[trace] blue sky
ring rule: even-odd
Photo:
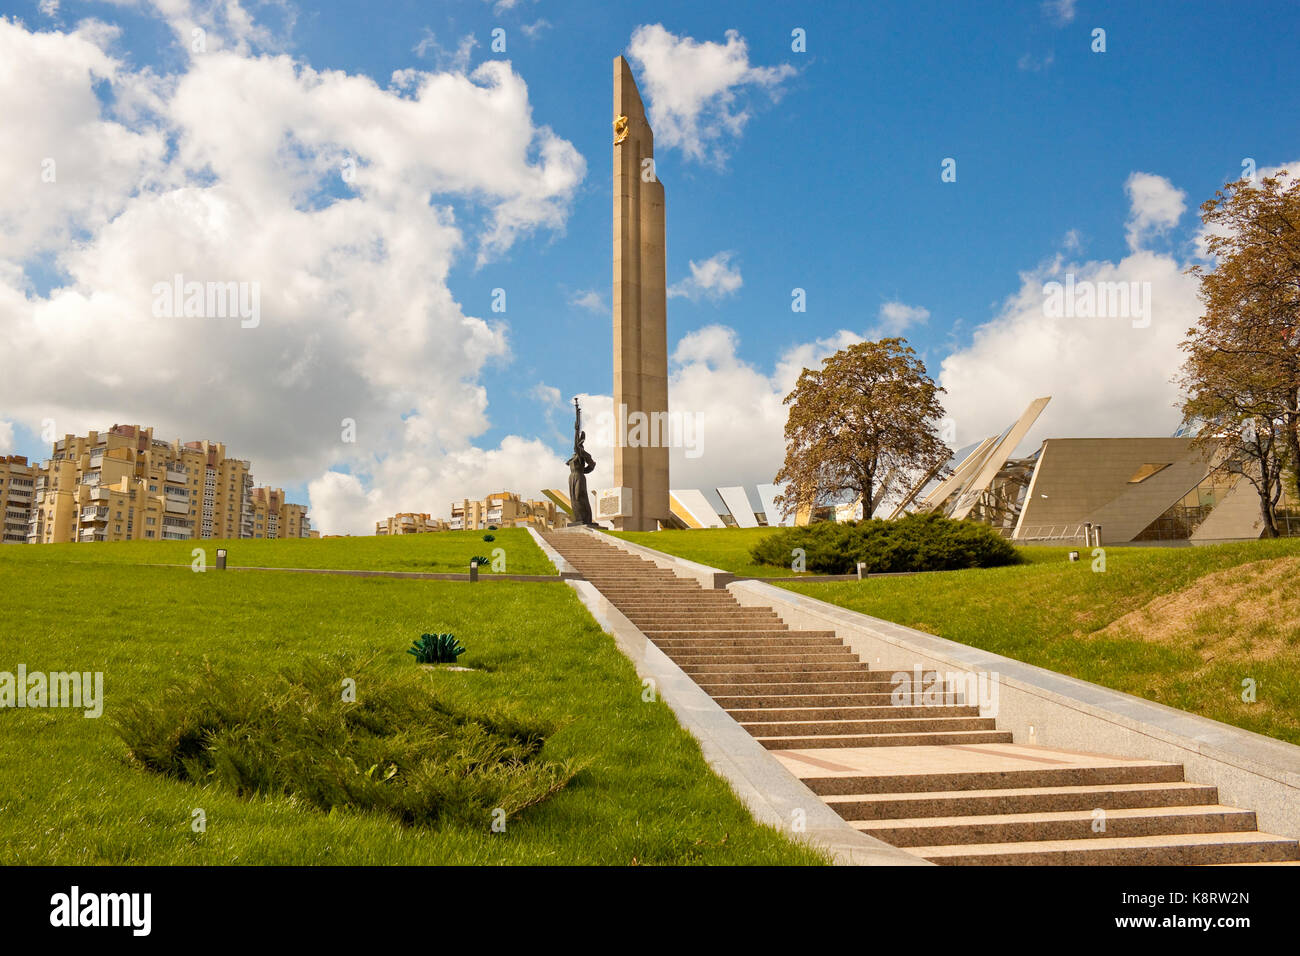
[[[22,395],[0,391],[0,441],[8,421],[10,451],[42,458],[49,452],[38,436],[43,404],[80,430],[117,421],[164,422],[187,430],[180,437],[214,437],[265,466],[257,470],[313,505],[335,527],[359,528],[392,510],[445,510],[442,501],[537,476],[524,493],[561,485],[564,473],[536,474],[563,460],[568,421],[537,392],[607,396],[610,389],[610,119],[612,57],[626,51],[638,27],[660,24],[673,45],[742,43],[746,67],[780,72],[773,83],[739,82],[704,100],[697,117],[705,155],[658,143],[657,172],[667,191],[668,278],[671,285],[691,276],[691,268],[721,254],[741,283],[733,291],[675,296],[668,301],[670,351],[684,340],[673,401],[716,417],[711,452],[681,473],[695,485],[769,480],[779,465],[780,362],[883,329],[885,308],[905,319],[902,332],[949,388],[959,445],[997,429],[1038,394],[1050,389],[1055,401],[1038,435],[1120,432],[1169,434],[1177,423],[1167,379],[1177,369],[1176,338],[1194,320],[1194,288],[1178,277],[1195,260],[1196,207],[1253,158],[1260,168],[1282,166],[1300,157],[1295,3],[1252,3],[1250,15],[1226,14],[1221,3],[603,3],[536,0],[236,5],[265,33],[232,28],[231,5],[0,2],[0,15],[23,21],[12,43],[47,33],[97,35],[89,17],[121,28],[96,42],[133,78],[96,88],[105,120],[125,131],[153,130],[173,151],[186,132],[205,123],[201,104],[167,107],[130,116],[124,90],[149,86],[141,77],[177,79],[199,68],[181,42],[190,21],[209,25],[214,48],[232,51],[231,69],[252,69],[253,60],[288,55],[300,67],[367,77],[389,89],[395,70],[472,75],[485,61],[502,60],[525,86],[527,115],[569,146],[582,169],[572,186],[546,195],[551,208],[483,261],[477,254],[500,197],[485,196],[472,185],[430,197],[452,210],[462,244],[448,255],[443,282],[460,313],[482,321],[501,337],[483,360],[426,362],[424,376],[455,379],[487,402],[454,434],[422,435],[415,447],[400,430],[400,400],[370,414],[386,437],[365,449],[340,448],[334,436],[277,458],[268,448],[328,402],[294,385],[330,369],[328,324],[348,320],[325,309],[319,316],[321,333],[296,332],[308,356],[302,373],[261,392],[266,376],[241,373],[240,348],[265,351],[265,342],[246,335],[212,379],[256,396],[238,417],[210,415],[211,401],[197,402],[183,422],[129,380],[78,372],[75,355],[53,365],[85,380],[76,401],[63,400],[53,375],[23,382]],[[40,237],[0,255],[25,275],[26,302],[0,304],[0,322],[18,330],[63,288],[94,293],[86,278],[104,270],[68,270],[79,243],[107,250],[114,227],[143,193],[154,201],[180,186],[254,182],[234,158],[210,174],[161,157],[113,185],[121,197],[76,209]],[[1155,282],[1156,331],[1143,337],[1115,328],[1083,340],[1055,333],[1035,347],[1024,314],[1043,275],[1073,267],[1079,273]],[[411,394],[426,420],[458,401],[456,389],[421,394],[418,369],[404,378],[363,373],[355,390],[361,396],[385,390]],[[462,457],[466,468],[437,470],[415,484],[385,476],[382,461]],[[264,117],[257,102],[215,104],[211,119],[236,140]],[[747,423],[745,407],[719,406],[756,388],[767,417]],[[202,360],[205,339],[178,353],[176,384],[185,382],[184,365]],[[350,191],[327,176],[314,186],[325,206]],[[40,71],[6,81],[39,101]],[[742,461],[728,450],[737,435],[762,452]],[[719,104],[732,118],[744,114],[738,133],[718,126]],[[807,290],[807,313],[790,312],[791,289]],[[1134,174],[1152,176],[1154,193],[1126,188]],[[956,159],[956,182],[940,182],[941,161]],[[358,128],[350,147],[362,153],[374,131]],[[1110,380],[1108,355],[1134,355]],[[492,289],[508,294],[505,314],[493,314]],[[793,52],[790,31],[806,31],[806,52]],[[506,52],[491,50],[493,28],[505,30]],[[276,342],[280,362],[292,361],[293,341]],[[1105,52],[1092,52],[1093,29],[1105,29]],[[644,95],[651,67],[633,57]],[[690,88],[691,76],[663,76],[661,82]],[[1135,386],[1133,368],[1149,368],[1149,383]],[[1051,374],[1029,371],[1037,357],[1055,368]],[[539,162],[535,137],[522,162]]]

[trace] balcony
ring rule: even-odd
[[[165,480],[181,484],[185,484],[188,480],[186,472],[168,467],[165,472]]]
[[[190,510],[188,500],[184,501],[169,499],[164,502],[165,512],[169,514],[188,514]]]
[[[90,521],[94,522],[105,521],[108,519],[109,511],[109,507],[92,507],[83,508],[80,515],[82,521]]]

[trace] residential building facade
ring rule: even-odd
[[[309,528],[304,506],[285,504],[282,490],[255,489],[249,461],[228,456],[225,444],[210,441],[168,442],[153,438],[153,428],[117,424],[107,431],[78,436],[69,434],[54,443],[50,460],[35,470],[26,541],[40,543],[150,540],[233,539],[267,536],[265,509],[275,500],[277,535],[280,523],[299,537]],[[257,536],[258,500],[263,500],[263,533]]]
[[[400,513],[376,522],[375,532],[376,536],[428,533],[448,530],[447,522],[433,518],[427,513]]]
[[[0,543],[26,543],[37,469],[23,456],[12,455],[0,457]]]
[[[550,500],[524,500],[517,494],[510,492],[492,493],[482,500],[463,499],[451,504],[451,516],[447,524],[448,530],[485,530],[492,526],[500,528],[532,526],[536,528],[554,528],[566,526],[569,522],[568,516]]]

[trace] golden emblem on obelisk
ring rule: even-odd
[[[613,120],[613,125],[615,136],[614,141],[614,145],[620,144],[627,138],[629,131],[628,117],[625,115],[619,115]]]

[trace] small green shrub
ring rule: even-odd
[[[287,795],[320,810],[346,807],[388,814],[407,824],[428,824],[448,820],[487,828],[497,807],[511,816],[563,789],[579,770],[577,764],[544,762],[539,753],[553,727],[524,722],[502,712],[473,713],[454,709],[433,698],[423,672],[383,673],[369,663],[347,658],[324,658],[272,676],[206,671],[192,680],[120,705],[110,719],[137,766],[181,781],[226,788],[242,796]],[[356,700],[346,700],[339,687],[345,678],[356,679]]]
[[[802,527],[787,528],[765,538],[751,549],[751,556],[757,563],[790,567],[794,549],[804,549],[807,570],[827,574],[850,574],[861,561],[867,573],[950,570],[999,566],[1020,563],[1022,559],[1014,547],[989,526],[971,520],[953,520],[934,513],[908,515],[896,521],[873,519],[854,522],[824,522]]]
[[[489,531],[493,531],[498,530],[498,526],[494,525],[489,525],[488,528]]]
[[[460,655],[467,649],[450,633],[429,634],[425,632],[406,652],[415,656],[418,664],[455,663]]]
[[[483,541],[488,542],[492,542],[495,540],[495,536],[491,534],[485,534],[483,537]]]

